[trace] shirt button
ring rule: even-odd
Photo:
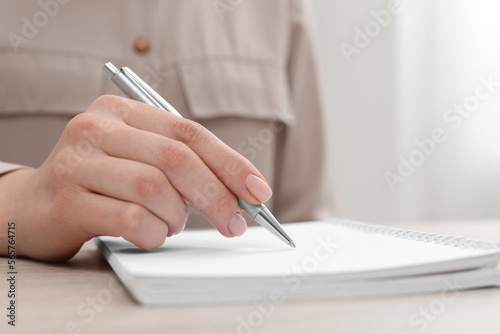
[[[137,38],[134,44],[135,51],[141,54],[144,54],[148,52],[150,48],[150,42],[147,38],[142,37],[138,38]]]

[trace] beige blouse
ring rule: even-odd
[[[111,61],[117,66],[129,66],[170,102],[183,116],[201,123],[229,145],[244,155],[259,168],[274,190],[274,195],[268,206],[281,222],[319,219],[331,215],[332,209],[326,157],[322,106],[308,8],[302,0],[140,0],[46,0],[0,1],[0,68],[0,160],[36,167],[42,164],[56,143],[66,124],[73,116],[86,110],[93,100],[105,93],[121,95],[103,71],[104,62]],[[0,174],[18,167],[0,162]],[[191,225],[202,218],[194,211],[190,218]]]

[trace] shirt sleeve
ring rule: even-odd
[[[8,172],[18,169],[27,168],[31,168],[26,166],[9,163],[4,162],[0,161],[0,176]]]
[[[325,131],[325,109],[323,104],[319,82],[319,72],[317,61],[317,52],[315,48],[315,37],[313,32],[310,8],[307,2],[303,0],[292,0],[291,5],[290,43],[288,69],[290,103],[296,118],[287,130],[283,144],[283,159],[282,168],[276,172],[280,179],[278,183],[276,208],[277,218],[282,222],[324,219],[333,216],[332,185],[328,165],[328,152]]]

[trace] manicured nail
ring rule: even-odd
[[[265,181],[255,175],[251,174],[246,178],[246,186],[249,192],[257,199],[262,203],[266,202],[271,198],[272,194],[272,190]]]
[[[246,231],[247,227],[246,220],[242,217],[241,213],[236,213],[231,219],[228,225],[228,228],[231,233],[235,236],[241,236]]]

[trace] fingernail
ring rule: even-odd
[[[246,186],[249,192],[262,203],[266,202],[271,198],[272,194],[272,190],[265,181],[255,175],[251,174],[246,178]]]
[[[247,227],[246,220],[242,217],[241,213],[236,213],[231,219],[228,225],[228,228],[231,233],[235,236],[241,236],[246,231]]]

